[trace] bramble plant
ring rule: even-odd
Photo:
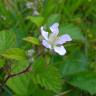
[[[0,0],[0,96],[96,96],[96,31],[96,0]]]

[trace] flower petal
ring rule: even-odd
[[[63,46],[57,47],[59,46],[55,46],[54,49],[54,51],[60,55],[65,55],[66,54],[66,50]]]
[[[41,33],[45,40],[48,40],[48,32],[44,31],[44,29],[45,28],[41,27]]]
[[[51,45],[45,40],[42,40],[42,43],[44,47],[51,49]]]
[[[59,23],[54,23],[51,27],[50,25],[50,29],[53,33],[58,34],[59,32],[59,27],[58,29]]]
[[[64,35],[59,37],[59,38],[56,42],[56,44],[62,44],[67,42],[68,41],[72,41],[72,38],[67,34]]]

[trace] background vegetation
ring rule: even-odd
[[[31,1],[25,0],[0,0],[0,96],[96,96],[96,0],[29,0]],[[70,35],[72,37],[73,41],[69,43],[64,45],[67,50],[67,54],[64,56],[58,56],[58,54],[54,54],[44,48],[40,43],[39,37],[40,35],[40,28],[43,24],[47,28],[55,22],[59,22],[60,24],[60,34],[64,34],[66,33]],[[32,2],[31,7],[28,8],[28,2]],[[34,50],[34,52],[31,50],[30,52],[30,48]]]

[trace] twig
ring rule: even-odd
[[[8,75],[5,80],[4,83],[5,84],[8,80],[9,79],[14,77],[25,73],[30,71],[31,64],[29,64],[28,67],[20,72],[13,74]]]
[[[64,92],[62,92],[57,95],[54,96],[62,96],[67,94],[71,92],[72,90],[72,89]]]

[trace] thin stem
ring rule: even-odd
[[[73,89],[69,90],[68,90],[64,92],[59,93],[58,95],[54,95],[57,96],[62,96],[67,94],[71,92]]]
[[[31,64],[29,64],[28,67],[21,71],[17,73],[13,74],[7,76],[4,82],[4,85],[9,79],[14,77],[25,73],[30,71]]]

